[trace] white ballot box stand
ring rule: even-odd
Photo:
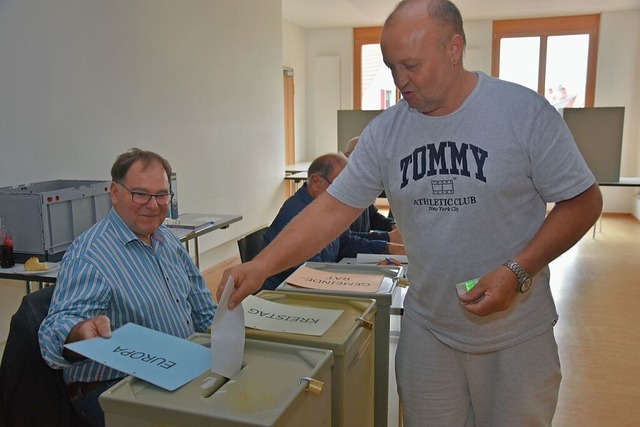
[[[275,303],[292,306],[337,310],[342,312],[333,324],[320,336],[246,328],[246,338],[271,341],[332,350],[334,357],[334,363],[332,371],[332,427],[369,427],[374,425],[374,336],[372,330],[375,326],[376,303],[374,299],[346,297],[265,290],[260,292],[255,296]],[[262,314],[268,316],[278,316],[278,312]]]
[[[246,339],[242,370],[230,380],[207,371],[173,392],[168,391],[145,381],[129,376],[102,394],[99,399],[108,427],[187,426],[191,427],[206,426],[234,427],[241,426],[276,426],[280,427],[299,426],[331,426],[331,372],[333,357],[330,350]],[[196,334],[189,339],[204,345],[210,345],[210,334]]]
[[[374,336],[374,423],[375,427],[386,427],[388,418],[389,370],[389,345],[390,323],[390,308],[395,287],[402,276],[402,267],[397,266],[363,265],[337,264],[333,263],[306,262],[301,266],[341,274],[368,274],[379,275],[383,277],[381,284],[376,292],[340,291],[332,291],[300,287],[291,285],[285,281],[275,291],[295,292],[309,294],[332,295],[336,296],[375,299],[377,309],[375,317]]]

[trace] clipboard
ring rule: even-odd
[[[170,227],[188,229],[199,229],[207,226],[212,225],[221,220],[221,218],[210,215],[212,214],[196,213],[186,213],[181,215],[174,221],[168,222],[166,225]]]

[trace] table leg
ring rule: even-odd
[[[602,233],[602,226],[603,218],[602,213],[599,218],[599,232]]]
[[[200,267],[199,250],[199,238],[197,237],[196,236],[194,240],[195,242],[195,262],[196,266],[199,270]]]
[[[592,237],[594,240],[596,235],[596,230],[598,227],[598,222],[599,224],[599,231],[601,234],[602,230],[602,214],[601,214],[596,222],[596,223],[593,224],[593,228]]]

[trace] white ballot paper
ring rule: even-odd
[[[245,327],[243,306],[242,303],[237,306],[232,310],[227,309],[230,296],[234,288],[233,278],[229,277],[217,308],[211,328],[211,372],[218,374],[227,378],[233,378],[240,370],[242,365],[245,339]]]
[[[276,303],[262,298],[250,295],[243,302],[246,327],[277,332],[282,332],[293,333],[316,336],[322,336],[338,318],[343,312],[343,310],[322,309],[305,306],[296,306]]]

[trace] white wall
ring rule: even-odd
[[[465,34],[467,42],[465,53],[463,60],[464,67],[469,70],[477,71],[481,71],[489,75],[491,74],[492,48],[492,21],[471,21],[464,23]]]
[[[640,71],[640,10],[601,14],[600,35],[595,102],[595,106],[625,106],[625,119],[621,159],[621,176],[640,176],[640,165],[638,159],[640,155],[640,83],[637,76]],[[631,188],[623,188],[603,187],[604,202],[604,210],[608,212],[634,212],[637,198],[633,197],[639,190]]]
[[[596,106],[625,106],[626,110],[621,172],[622,176],[640,176],[640,102],[640,81],[637,77],[640,73],[640,10],[602,13],[601,18],[599,54],[596,87]],[[308,78],[307,83],[307,139],[310,155],[318,144],[314,139],[314,130],[312,120],[314,108],[328,108],[328,106],[316,105],[318,89],[314,87],[314,78],[311,74],[313,61],[317,58],[325,56],[339,56],[341,73],[340,92],[341,109],[352,109],[353,78],[351,73],[353,59],[352,44],[352,28],[338,28],[336,29],[306,30]],[[491,73],[492,20],[464,22],[467,39],[467,52],[464,60],[466,68]],[[602,188],[604,196],[604,210],[608,212],[633,212],[636,201],[637,188]]]
[[[282,90],[283,33],[280,0],[0,0],[0,187],[56,179],[109,179],[109,170],[116,155],[133,146],[154,150],[168,158],[178,175],[180,211],[242,214],[245,220],[201,238],[201,249],[217,248],[211,262],[237,253],[235,238],[271,220],[284,199],[283,169],[284,161]]]
[[[349,28],[333,29],[306,31],[307,41],[306,45],[307,79],[307,139],[309,160],[326,153],[337,151],[337,109],[352,109],[353,53],[353,30]],[[338,80],[328,79],[326,74],[337,76]]]
[[[603,14],[601,18],[599,53],[597,73],[596,96],[595,102],[596,106],[625,106],[625,122],[621,169],[621,175],[626,176],[632,175],[637,176],[640,171],[637,167],[637,161],[640,154],[639,124],[640,112],[640,85],[638,78],[640,59],[640,10],[630,12],[618,12]]]

